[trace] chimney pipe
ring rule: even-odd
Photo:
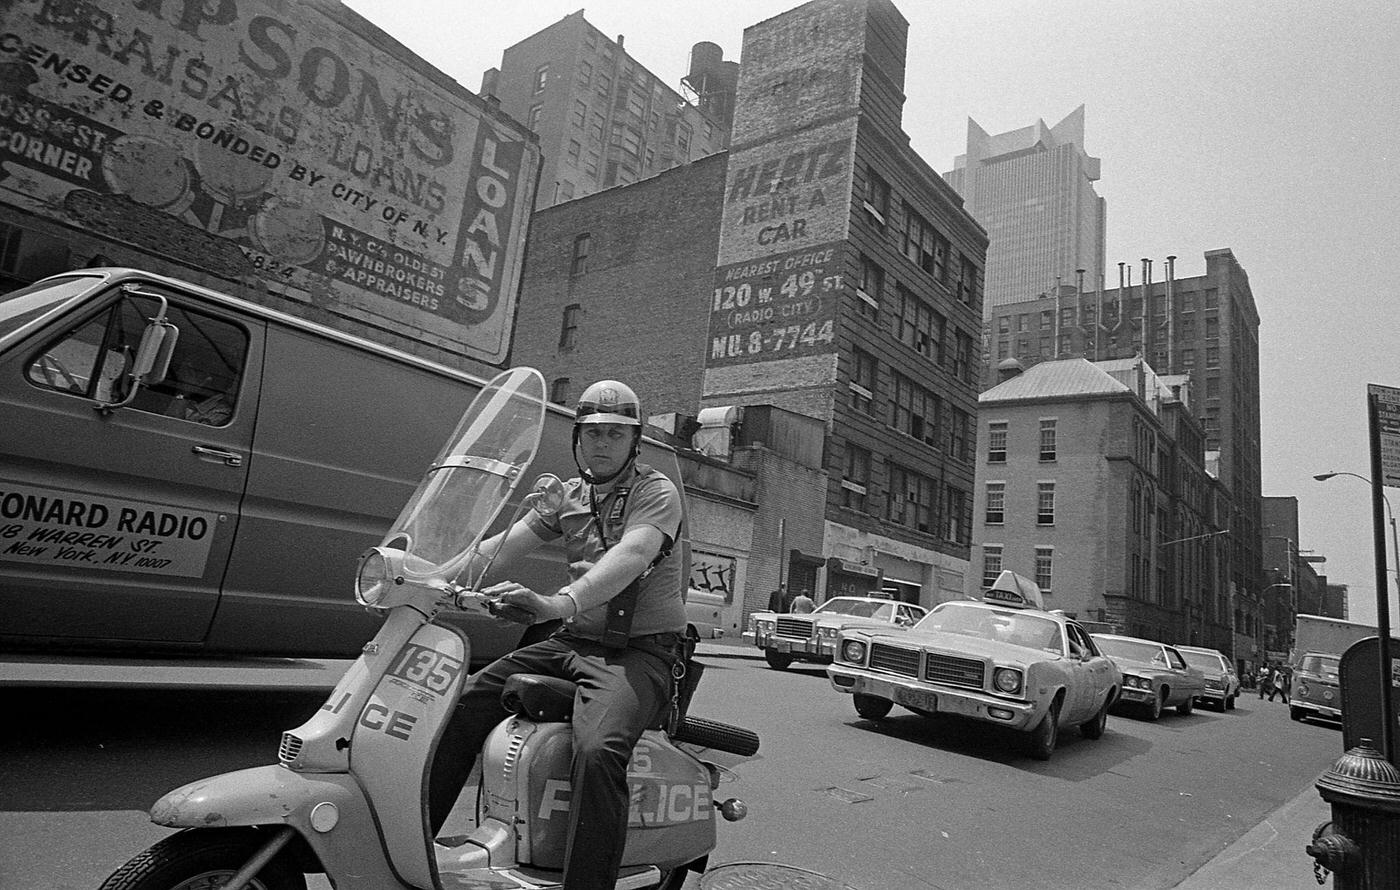
[[[1174,374],[1176,364],[1175,360],[1174,289],[1174,269],[1175,255],[1170,255],[1166,258],[1165,273],[1166,280],[1165,291],[1165,309],[1167,329],[1166,336],[1166,345],[1168,366],[1167,373]]]

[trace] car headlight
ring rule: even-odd
[[[864,663],[866,656],[866,644],[857,640],[846,640],[841,647],[841,656],[844,661],[860,664]]]
[[[361,558],[355,584],[355,593],[357,601],[366,606],[377,606],[395,585],[403,582],[403,578],[397,576],[392,555],[399,552],[376,547],[367,551]]]
[[[1306,682],[1299,684],[1298,691],[1298,695],[1302,697],[1307,697],[1309,694],[1309,688]]]
[[[819,636],[827,638],[835,638],[838,634],[838,628],[834,627],[819,627],[818,632]]]
[[[775,623],[773,621],[759,620],[755,622],[755,624],[757,633],[769,634],[773,632]]]
[[[993,677],[993,687],[998,691],[1004,694],[1019,694],[1022,688],[1023,678],[1021,671],[1015,669],[1002,667],[994,670]]]
[[[1134,675],[1124,675],[1124,682],[1125,686],[1142,689],[1152,689],[1152,684],[1148,679]]]

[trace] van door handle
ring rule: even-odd
[[[226,465],[232,467],[238,467],[242,465],[243,459],[242,455],[231,451],[204,446],[196,445],[191,448],[193,453],[202,457],[212,457],[220,459]]]

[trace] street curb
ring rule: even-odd
[[[1178,885],[1175,890],[1219,890],[1226,887],[1235,890],[1284,890],[1288,888],[1316,888],[1318,884],[1313,873],[1314,860],[1304,851],[1318,825],[1331,819],[1331,806],[1323,800],[1313,784],[1309,785],[1294,798],[1267,815],[1256,825]]]

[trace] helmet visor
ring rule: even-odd
[[[629,426],[641,426],[638,403],[620,399],[610,399],[606,403],[584,398],[578,403],[575,424],[617,424]]]

